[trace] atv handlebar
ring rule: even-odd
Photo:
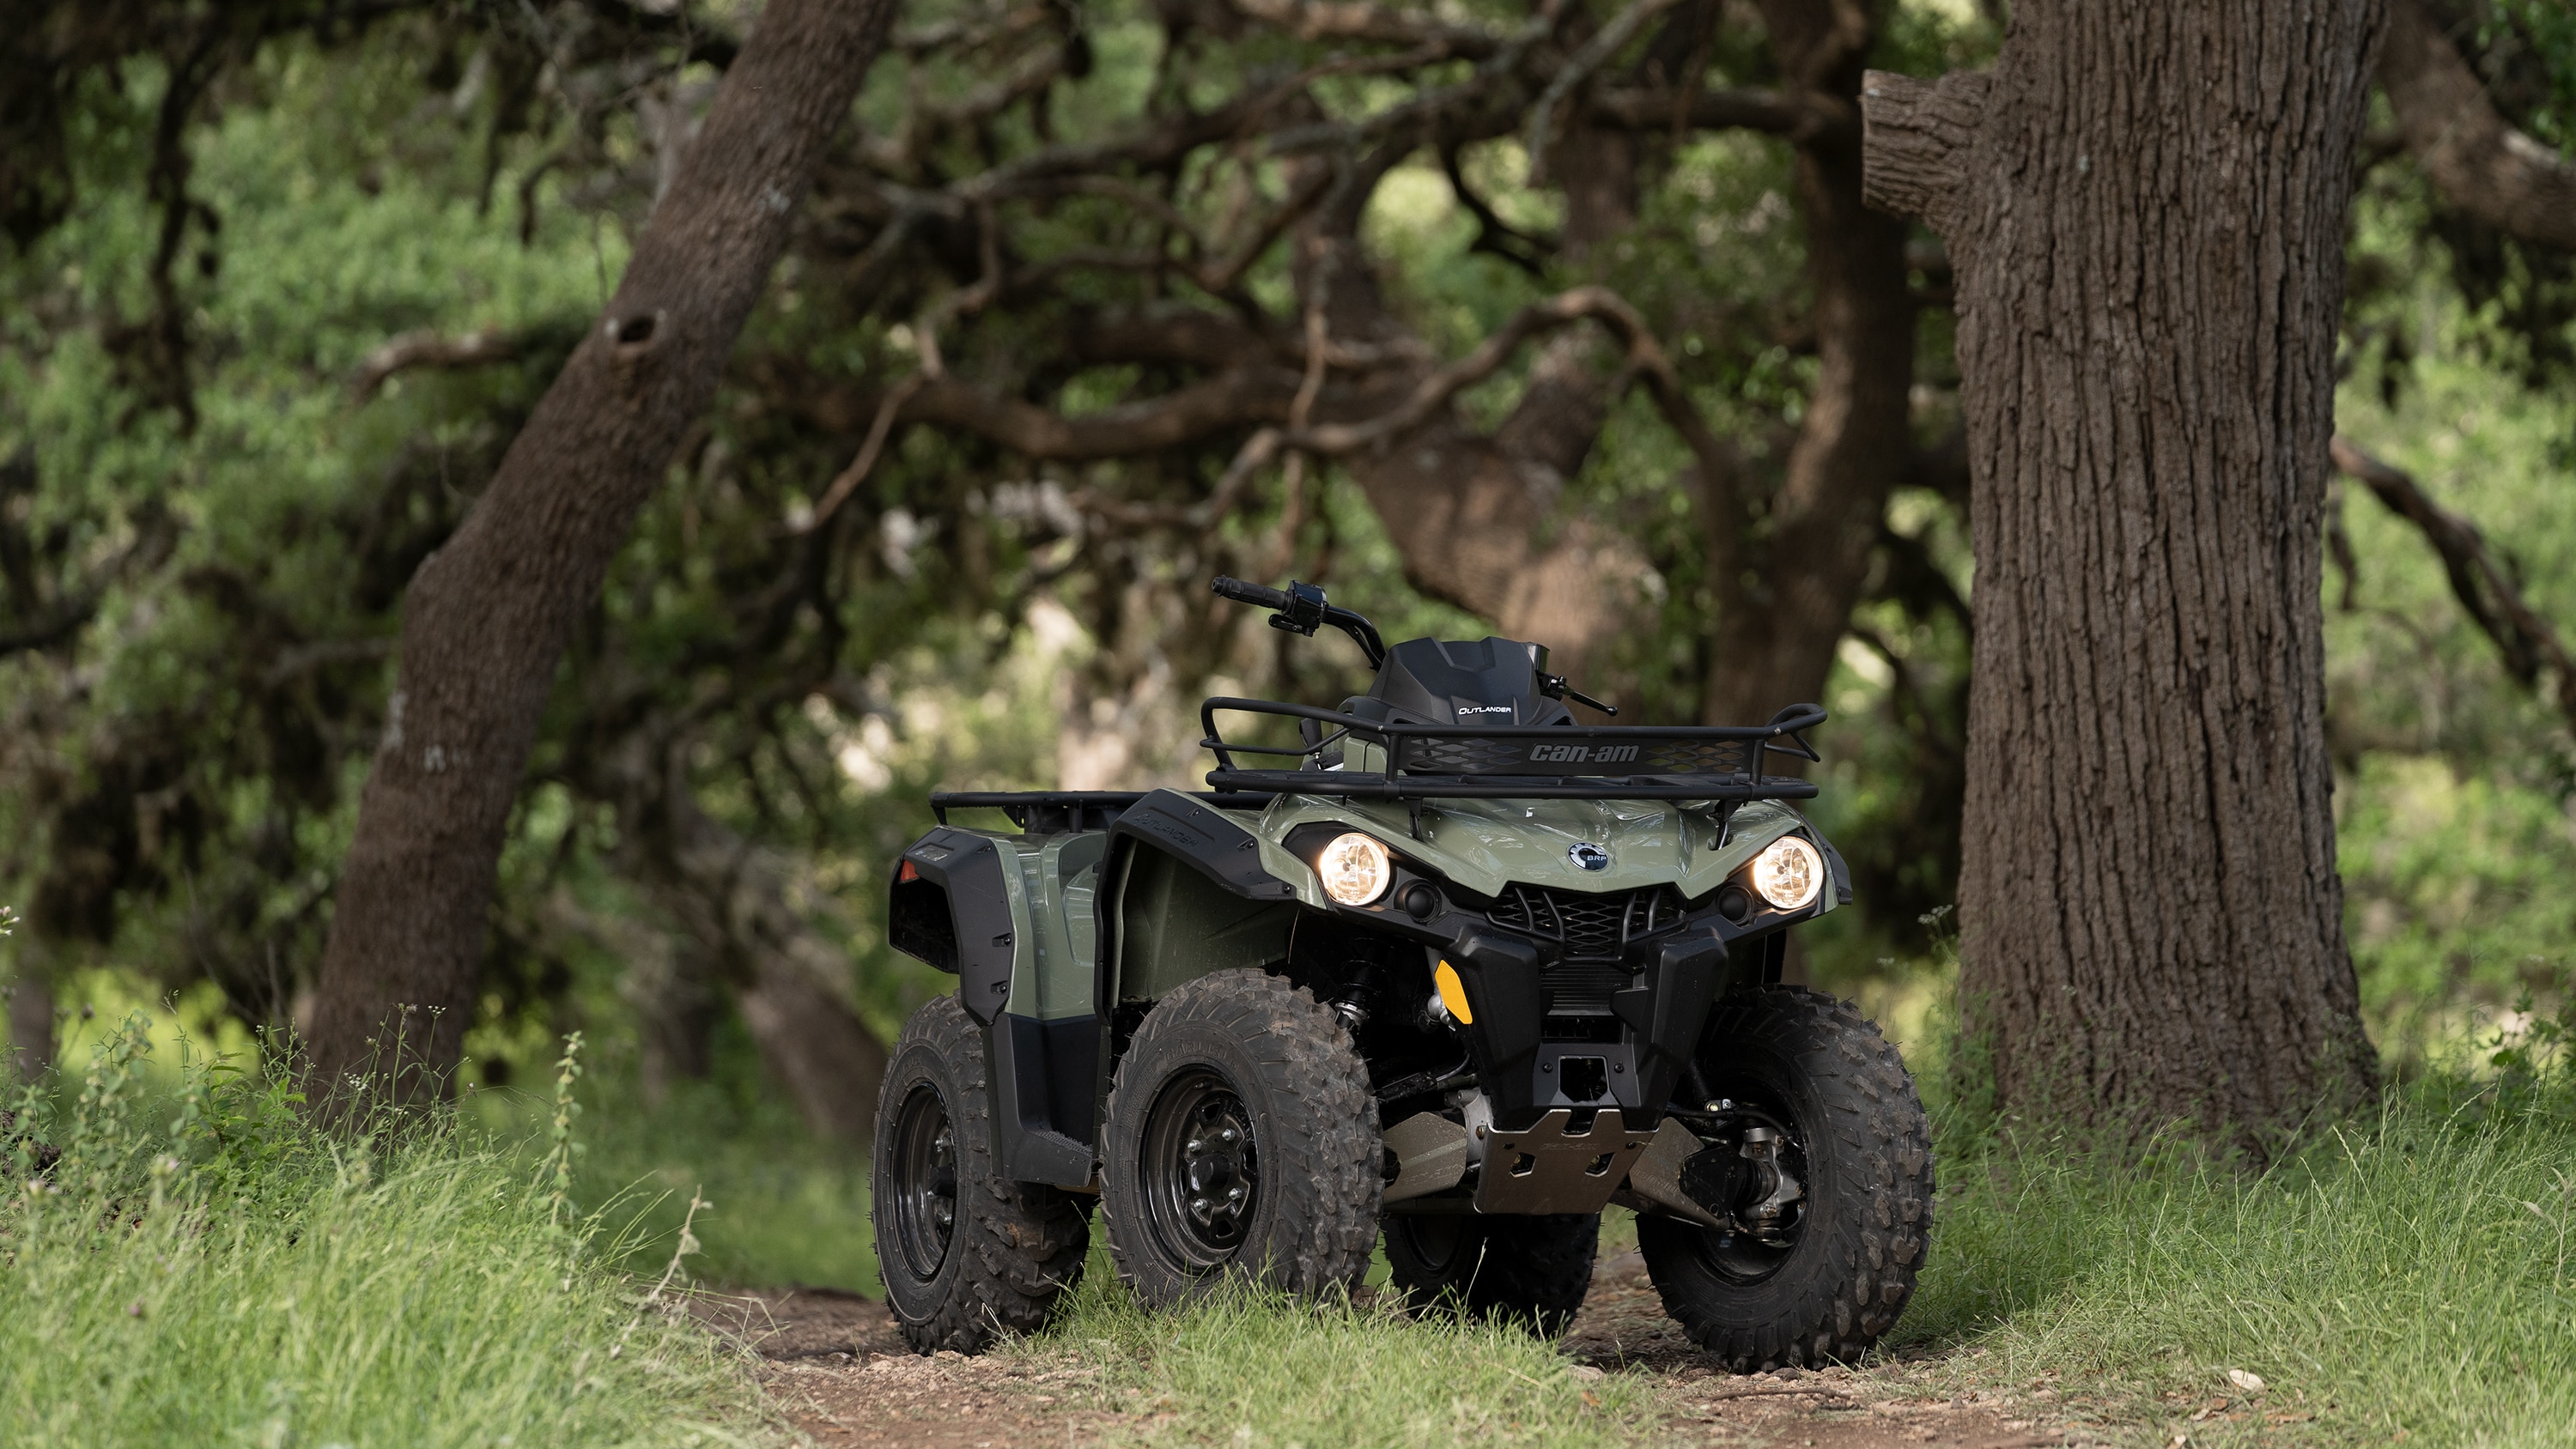
[[[1328,604],[1323,586],[1292,581],[1285,592],[1222,575],[1212,580],[1212,592],[1228,599],[1276,610],[1269,622],[1272,627],[1310,637],[1327,624],[1343,631],[1359,645],[1373,671],[1383,663],[1387,651],[1374,625],[1357,612]]]
[[[1291,607],[1291,597],[1288,593],[1220,574],[1212,582],[1212,592],[1219,596],[1238,602],[1284,611]]]

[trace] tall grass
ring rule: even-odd
[[[641,1303],[633,1285],[603,1267],[598,1220],[559,1221],[546,1180],[519,1158],[459,1132],[450,1114],[423,1115],[363,1138],[330,1136],[306,1123],[289,1082],[190,1054],[154,1073],[140,1020],[102,1041],[84,1076],[58,1100],[21,1090],[7,1200],[0,1203],[0,1444],[324,1446],[677,1445],[737,1442],[755,1414],[748,1380],[707,1334]],[[38,1173],[33,1143],[58,1145],[62,1159]]]
[[[1096,1403],[1142,1417],[1148,1436],[1159,1442],[1316,1449],[1328,1446],[1595,1446],[1636,1436],[1646,1430],[1653,1389],[1641,1376],[1602,1374],[1570,1364],[1555,1347],[1518,1328],[1408,1320],[1390,1307],[1337,1301],[1309,1305],[1247,1290],[1220,1294],[1179,1310],[1147,1313],[1117,1281],[1104,1249],[1097,1247],[1060,1323],[1010,1350],[1039,1359],[1070,1360],[1092,1371]]]
[[[2324,1130],[2302,1151],[2256,1176],[2210,1158],[2178,1136],[2116,1165],[2027,1144],[1950,1141],[1934,1251],[1898,1341],[1961,1343],[1986,1352],[1960,1361],[1963,1374],[2013,1384],[2051,1376],[2119,1419],[2187,1428],[2199,1443],[2281,1432],[2330,1440],[2492,1445],[2576,1443],[2576,1085],[2567,1078],[2563,1040],[2502,1042],[2486,1078],[2433,1077],[2394,1091],[2375,1115]],[[2174,1423],[2219,1396],[2244,1418]],[[2252,1396],[2227,1378],[2229,1368],[2258,1375],[2266,1387]]]

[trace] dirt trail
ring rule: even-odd
[[[1138,1438],[1164,1416],[1081,1407],[1090,1370],[1013,1357],[914,1356],[903,1346],[883,1305],[853,1294],[807,1291],[699,1295],[692,1308],[704,1322],[750,1343],[768,1362],[766,1383],[779,1410],[817,1443],[832,1449],[1014,1449],[1018,1446],[1090,1445],[1105,1437]],[[1928,1385],[1938,1366],[1927,1360],[1744,1378],[1713,1371],[1664,1313],[1638,1259],[1629,1253],[1602,1263],[1583,1311],[1563,1345],[1570,1359],[1601,1372],[1644,1371],[1656,1377],[1667,1444],[1793,1449],[2021,1449],[2098,1442],[2098,1434],[2065,1426],[2043,1397],[2017,1402],[1939,1397]]]

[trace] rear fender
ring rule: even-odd
[[[901,854],[889,890],[889,939],[896,948],[960,977],[960,1001],[978,1022],[990,1026],[1009,996],[1018,948],[1028,929],[1028,907],[1016,889],[1016,871],[1006,867],[998,841],[974,832],[942,827],[931,830]]]
[[[1038,1018],[1040,953],[1019,842],[942,826],[923,836],[902,854],[889,890],[889,939],[898,949],[960,977],[959,997],[983,1032],[993,1100],[990,1118],[993,1157],[1004,1178],[1080,1188],[1092,1179],[1091,1094],[1100,1024],[1087,1014],[1051,1021]],[[1078,838],[1056,843],[1057,864],[1070,876],[1098,849]],[[1073,961],[1059,961],[1055,970],[1077,969]]]

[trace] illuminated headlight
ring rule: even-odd
[[[1796,910],[1813,902],[1822,888],[1825,871],[1819,851],[1801,836],[1788,835],[1772,842],[1755,857],[1751,870],[1751,882],[1755,890],[1776,910]]]
[[[1391,856],[1382,844],[1368,835],[1354,832],[1340,835],[1329,843],[1318,858],[1317,869],[1325,894],[1338,903],[1355,906],[1368,904],[1385,894],[1392,880]]]

